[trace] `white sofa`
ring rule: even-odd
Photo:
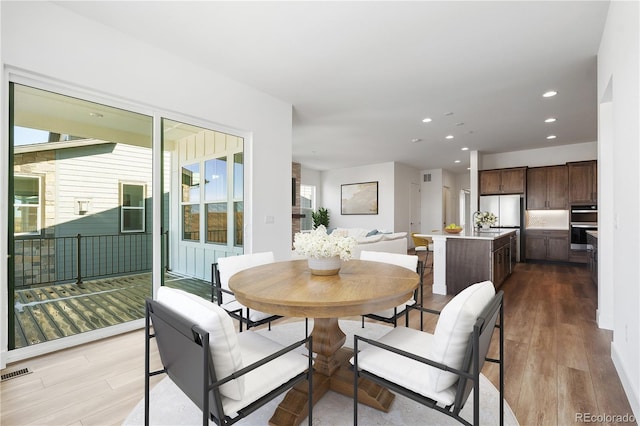
[[[353,255],[353,259],[359,259],[361,250],[407,254],[408,247],[407,232],[398,232],[396,233],[384,231],[379,231],[374,229],[356,228],[337,228],[331,231],[336,232],[345,236],[349,236],[355,238],[358,244],[354,250]]]

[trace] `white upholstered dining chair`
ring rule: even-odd
[[[496,293],[492,282],[486,281],[469,286],[453,298],[440,313],[423,307],[410,308],[440,315],[433,334],[406,327],[396,327],[379,339],[375,340],[354,336],[354,356],[352,360],[354,367],[354,425],[357,425],[358,404],[357,399],[359,377],[366,378],[428,407],[439,411],[465,424],[479,425],[480,388],[480,372],[486,360],[499,364],[500,425],[504,423],[504,350],[503,291]],[[497,359],[487,357],[495,328],[499,329],[499,355]],[[461,418],[460,413],[469,396],[473,389],[473,420]],[[360,352],[363,342],[368,344]]]
[[[405,268],[416,272],[419,277],[419,284],[414,294],[413,298],[395,307],[380,311],[366,314],[362,316],[362,327],[364,327],[364,317],[392,324],[397,327],[397,321],[401,316],[405,315],[405,325],[408,325],[407,307],[416,304],[420,304],[423,296],[422,291],[423,286],[422,271],[424,264],[419,260],[417,255],[410,255],[393,253],[370,251],[361,251],[360,256],[360,260],[373,261],[391,264]],[[393,281],[388,283],[393,286]]]
[[[202,412],[202,425],[209,425],[209,420],[218,425],[230,425],[249,415],[257,409],[296,385],[301,385],[304,380],[308,380],[308,421],[312,424],[312,338],[308,337],[285,347],[268,338],[250,330],[240,333],[235,332],[232,320],[225,310],[216,304],[184,291],[163,286],[159,289],[156,300],[146,299],[145,386],[145,426],[150,423],[150,377],[166,373],[176,386],[189,397]],[[150,371],[151,339],[155,339],[163,368],[156,371]]]
[[[229,280],[231,276],[243,270],[253,267],[275,262],[273,252],[263,252],[259,253],[247,254],[218,258],[217,262],[212,265],[212,283],[213,287],[212,294],[212,301],[216,301],[218,305],[227,311],[231,317],[239,321],[239,330],[242,331],[244,323],[249,330],[249,328],[268,323],[270,328],[270,322],[282,317],[280,316],[253,310],[242,304],[236,300],[235,296],[229,287]]]

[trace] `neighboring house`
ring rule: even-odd
[[[147,148],[92,139],[16,146],[14,161],[14,198],[16,258],[15,281],[16,287],[78,279],[78,262],[80,258],[80,277],[94,277],[151,270],[151,254],[150,225],[152,221],[151,197],[152,189],[151,150]]]
[[[16,146],[14,160],[16,263],[15,281],[16,287],[97,277],[147,271],[152,268],[152,149],[144,147],[92,139]],[[199,129],[190,134],[170,142],[163,156],[165,162],[163,207],[164,211],[163,244],[168,251],[163,260],[165,267],[179,273],[203,279],[210,279],[211,264],[219,257],[243,253],[244,185],[243,138],[206,129]]]

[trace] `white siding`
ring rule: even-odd
[[[57,187],[56,192],[56,236],[68,236],[77,234],[90,235],[114,235],[120,233],[120,205],[119,194],[121,182],[145,184],[145,199],[150,200],[152,196],[152,154],[151,149],[121,144],[92,145],[86,148],[72,148],[59,151],[56,160]],[[78,215],[75,210],[76,199],[90,200],[90,209],[86,215]],[[146,224],[149,231],[151,216],[151,203],[146,202]]]
[[[173,196],[172,196],[170,236],[171,252],[170,257],[170,269],[174,272],[207,280],[211,280],[211,265],[220,257],[240,254],[244,251],[242,247],[233,247],[232,240],[227,246],[205,243],[204,239],[205,231],[203,221],[206,212],[201,208],[201,242],[182,241],[181,202],[181,167],[187,165],[218,157],[243,150],[243,138],[211,130],[204,131],[177,141],[174,145],[174,154],[171,158],[178,158],[172,165],[173,184],[171,186]],[[205,176],[202,163],[200,169],[201,176]],[[201,181],[201,189],[205,182]]]

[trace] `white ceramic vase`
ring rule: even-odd
[[[308,264],[311,274],[324,276],[337,274],[341,268],[342,262],[339,256],[335,256],[327,258],[318,258],[308,257]]]

